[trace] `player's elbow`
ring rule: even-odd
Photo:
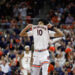
[[[58,37],[63,37],[63,33],[62,35],[61,33],[56,36]]]
[[[25,35],[22,33],[20,33],[19,36],[22,37]]]
[[[22,37],[23,36],[20,32],[19,36]]]
[[[60,37],[63,37],[64,35],[62,31],[60,34]]]
[[[55,37],[63,37],[64,35],[62,32],[61,33],[57,33],[56,32]]]

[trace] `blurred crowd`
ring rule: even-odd
[[[7,18],[19,18],[17,19],[22,18],[23,19],[27,17],[25,16],[29,16],[33,18],[34,17],[39,14],[39,10],[43,7],[44,3],[44,0],[39,1],[41,0],[17,0],[19,1],[15,0],[2,0],[1,2],[3,3],[0,3],[0,12],[1,10],[0,14],[0,18],[4,18],[2,17]]]
[[[18,25],[22,26],[21,27],[26,25],[24,24],[32,23],[33,22],[33,18],[36,18],[37,15],[39,15],[39,11],[43,8],[44,4],[44,0],[39,1],[41,0],[17,0],[19,1],[15,0],[4,0],[0,1],[4,3],[1,4],[0,2],[0,12],[1,10],[0,15],[0,26],[4,28],[12,28]]]
[[[48,11],[45,18],[51,23],[59,27],[63,24],[69,24],[74,25],[75,23],[75,4],[74,4],[75,2],[72,0],[66,0],[68,1],[63,0],[59,1],[61,0],[52,0],[48,1],[48,0],[47,1],[43,0],[39,1],[41,0],[17,0],[19,1],[15,0],[1,0],[4,1],[2,5],[0,2],[0,12],[1,10],[0,15],[0,26],[6,28],[13,28],[13,27],[18,25],[22,27],[23,28],[22,26],[26,27],[25,26],[26,24],[31,23],[36,23],[33,21],[37,21],[35,20],[39,18],[36,17],[40,15],[41,17],[40,12],[43,12],[40,10],[44,9],[45,6],[44,5],[48,6],[48,9],[50,10],[45,9],[45,11]]]
[[[33,21],[29,18],[33,18],[39,15],[39,11],[42,9],[43,9],[44,4],[44,0],[2,0],[0,4],[0,30],[1,28],[0,33],[0,75],[20,75],[20,66],[19,62],[21,53],[25,50],[25,45],[29,45],[32,51],[34,50],[33,47],[33,37],[20,37],[19,34],[22,28],[23,28],[29,23],[33,23]],[[75,24],[75,6],[73,0],[66,0],[68,1],[62,0],[51,0],[49,1],[47,0],[48,5],[50,6],[50,10],[46,18],[47,18],[49,22],[58,27],[63,31],[64,35],[64,36],[61,40],[54,44],[53,43],[49,49],[50,57],[50,63],[48,71],[50,75],[52,74],[57,75],[74,75],[75,73],[75,29],[62,29],[61,24]],[[53,39],[55,38],[50,38]]]
[[[47,19],[52,23],[56,25],[65,24],[75,24],[75,2],[72,0],[66,0],[68,1],[62,0],[50,0],[49,5],[50,9],[48,15],[47,14]],[[51,4],[50,5],[50,3],[51,3]]]
[[[0,75],[19,75],[20,73],[20,57],[23,52],[24,50],[25,52],[25,46],[28,45],[32,48],[30,49],[33,49],[32,43],[33,45],[32,41],[33,43],[32,38],[31,36],[31,38],[27,37],[19,37],[19,32],[16,33],[13,29],[12,31],[8,31],[4,32],[6,31],[0,32],[0,66],[1,70],[0,71]],[[4,74],[2,74],[3,71]]]
[[[69,29],[67,30],[64,29],[63,31],[65,36],[63,37],[64,38],[54,44],[51,45],[49,49],[50,53],[50,59],[51,63],[50,63],[48,71],[50,74],[51,75],[51,74],[54,75],[74,75],[75,73],[75,31]]]

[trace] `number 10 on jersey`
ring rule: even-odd
[[[40,28],[40,30],[37,29],[37,35],[38,35],[42,36],[43,32]]]

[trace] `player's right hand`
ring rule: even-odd
[[[32,28],[32,24],[28,24],[27,27],[28,29]]]

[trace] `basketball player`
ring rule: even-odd
[[[62,37],[63,35],[63,34],[60,30],[55,27],[53,27],[50,23],[47,27],[48,22],[44,20],[42,20],[42,19],[38,21],[38,25],[29,25],[21,31],[20,36],[33,36],[34,40],[34,47],[33,60],[32,71],[32,75],[40,75],[40,68],[42,68],[42,75],[48,75],[48,69],[49,63],[49,59],[48,56],[49,58],[49,53],[47,48],[48,48],[49,41],[49,37],[52,37],[50,36],[55,37]],[[48,31],[48,27],[53,29],[55,32]],[[32,31],[27,32],[25,32],[29,29],[32,28]]]
[[[21,71],[22,75],[30,75],[31,69],[31,64],[32,60],[31,62],[32,54],[30,50],[30,48],[27,44],[25,47],[25,51],[23,53],[20,58],[21,58],[20,65],[21,63]]]

